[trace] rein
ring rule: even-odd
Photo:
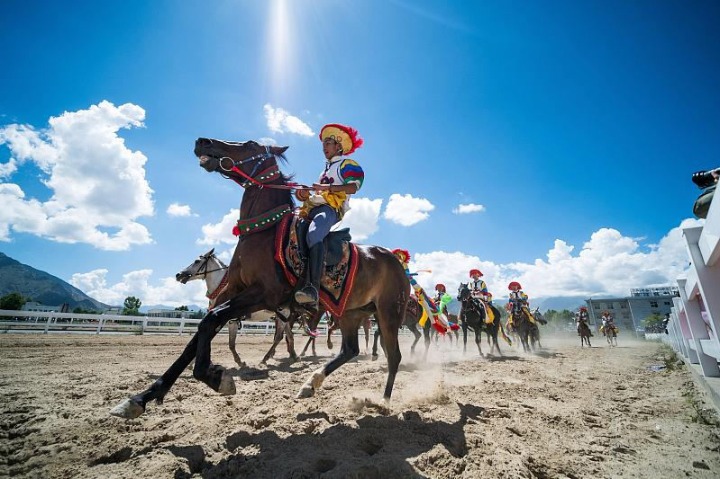
[[[223,157],[218,160],[220,169],[226,172],[234,172],[246,180],[243,182],[231,178],[244,188],[255,186],[259,187],[260,189],[265,188],[289,190],[313,190],[314,188],[300,183],[270,184],[270,182],[275,181],[280,175],[280,171],[277,164],[259,172],[258,171],[261,166],[266,160],[271,158],[284,157],[270,152],[270,147],[265,145],[266,153],[261,153],[242,160],[235,160],[229,157]],[[250,174],[246,174],[239,166],[255,161],[259,162],[255,166]],[[228,169],[223,164],[224,160],[230,161],[231,165]]]

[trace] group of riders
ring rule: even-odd
[[[602,334],[606,335],[610,333],[616,335],[619,331],[619,330],[614,321],[614,316],[608,311],[606,310],[602,312],[601,319],[601,325],[599,329]],[[587,307],[581,306],[575,314],[575,321],[579,332],[582,326],[587,326],[589,331],[589,316]],[[592,336],[592,332],[589,332],[590,336]]]
[[[364,172],[358,163],[347,156],[362,146],[363,141],[353,127],[332,123],[324,126],[319,133],[326,162],[318,180],[312,186],[312,191],[301,189],[296,190],[296,198],[302,202],[300,214],[309,224],[307,236],[308,258],[305,283],[295,294],[295,300],[300,304],[316,308],[319,299],[319,286],[322,274],[325,252],[324,240],[333,226],[341,220],[349,207],[349,197],[358,192],[364,182]],[[409,273],[408,266],[410,255],[407,250],[397,249],[393,252],[403,266],[415,292],[415,297],[426,312],[421,322],[431,319],[434,327],[441,332],[458,327],[448,319],[447,304],[452,300],[444,284],[436,284],[434,297],[430,298],[414,279],[415,273]],[[479,269],[472,269],[469,273],[471,280],[468,284],[473,300],[486,311],[486,321],[491,324],[495,319],[491,308],[493,297],[482,278],[483,274]],[[529,297],[523,291],[519,282],[513,281],[507,286],[510,292],[506,310],[511,311],[515,308],[523,312],[531,323],[535,324],[535,319],[529,308]],[[506,328],[512,329],[512,314]]]

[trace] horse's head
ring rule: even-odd
[[[192,263],[180,272],[176,274],[176,280],[184,284],[192,280],[204,278],[209,272],[216,271],[219,269],[224,269],[224,265],[214,256],[214,248],[202,255]]]
[[[230,142],[214,139],[200,138],[196,140],[194,152],[200,161],[200,166],[209,172],[219,172],[242,183],[249,182],[249,178],[255,178],[257,174],[277,164],[276,158],[284,158],[283,154],[288,147],[269,146],[261,145],[255,141],[237,142]]]
[[[458,294],[457,299],[459,301],[465,301],[470,298],[471,293],[469,287],[467,283],[460,283],[458,290]]]

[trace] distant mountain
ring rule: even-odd
[[[70,311],[77,308],[102,311],[110,307],[92,298],[68,283],[48,273],[36,269],[15,260],[0,252],[0,297],[12,293],[17,293],[36,302],[51,306],[57,306],[68,303]]]

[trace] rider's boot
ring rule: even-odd
[[[301,289],[295,292],[295,300],[300,304],[307,306],[317,306],[319,295],[319,285],[323,270],[325,250],[323,242],[322,241],[312,246],[309,251],[308,267],[305,286]]]

